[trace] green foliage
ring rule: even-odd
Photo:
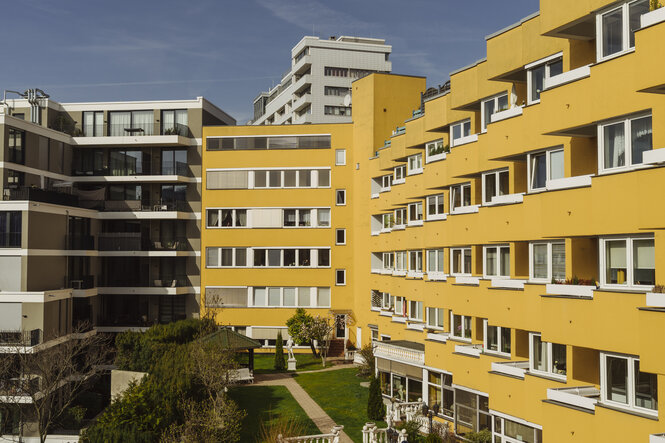
[[[81,424],[85,416],[86,412],[86,408],[77,405],[67,408],[60,417],[59,422],[60,427],[64,429],[71,430],[77,430],[81,428]]]
[[[372,376],[375,374],[375,360],[373,351],[374,347],[372,343],[363,346],[359,352],[364,363],[358,366],[358,374],[363,377]]]
[[[283,348],[283,340],[282,335],[280,330],[277,336],[275,352],[274,365],[274,369],[278,371],[282,371],[286,368],[284,355]]]
[[[200,336],[213,332],[216,328],[214,320],[207,318],[202,319],[188,319],[162,325],[156,325],[144,332],[125,331],[116,337],[116,346],[117,350],[116,363],[119,369],[144,372],[149,371],[154,363],[175,344],[182,344],[190,342]]]
[[[650,0],[650,10],[652,11],[660,8],[663,7],[659,0]]]
[[[309,338],[306,333],[307,327],[314,321],[313,317],[302,308],[298,308],[292,317],[288,319],[286,323],[289,333],[296,345],[301,345],[308,342]]]
[[[378,378],[372,376],[370,380],[369,395],[368,399],[367,412],[368,418],[371,420],[384,420],[386,413],[386,409],[381,393],[380,386]]]
[[[491,432],[487,429],[483,429],[482,431],[468,433],[463,437],[472,443],[492,443],[492,436]]]
[[[402,429],[406,430],[407,440],[409,442],[420,442],[424,439],[419,430],[420,428],[420,423],[416,421],[412,420],[413,421],[407,421],[402,423],[396,427],[397,429],[402,430]]]
[[[424,443],[444,443],[444,442],[443,438],[438,435],[432,433],[427,435],[424,440]]]

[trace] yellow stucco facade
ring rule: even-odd
[[[665,208],[657,203],[665,178],[665,80],[662,47],[665,35],[665,15],[641,2],[541,0],[541,12],[487,38],[487,58],[451,74],[450,87],[427,89],[424,78],[375,73],[352,83],[353,123],[334,125],[211,127],[204,128],[202,246],[202,310],[213,312],[220,323],[235,326],[271,345],[269,335],[292,315],[304,289],[304,305],[311,313],[348,312],[353,320],[343,335],[358,347],[373,340],[384,394],[404,400],[421,398],[429,404],[445,403],[441,417],[461,435],[488,426],[496,442],[649,442],[665,441],[659,401],[665,393],[665,349],[659,340],[665,327],[665,301],[653,286],[665,284]],[[281,248],[276,266],[252,260],[267,248]],[[290,186],[288,169],[313,171],[303,186]],[[262,186],[265,168],[280,171],[279,186]],[[281,209],[266,226],[253,227],[265,208]],[[267,150],[236,140],[248,137],[267,137]],[[220,210],[248,210],[244,226],[234,226],[239,217]],[[235,266],[235,248],[247,248],[245,266]],[[307,249],[308,262],[293,261],[291,249]],[[310,148],[312,135],[327,137],[320,149]],[[314,262],[320,251],[329,247],[329,262]],[[219,178],[218,171],[253,171]],[[317,223],[329,208],[329,225]],[[308,214],[304,218],[287,211],[296,208]],[[337,229],[345,229],[344,244],[340,244]],[[338,190],[347,191],[341,204]],[[648,26],[639,29],[639,16]]]

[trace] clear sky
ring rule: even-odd
[[[340,0],[332,1],[310,0],[105,0],[4,0],[2,4],[3,14],[0,83],[2,89],[23,90],[30,87],[42,88],[59,102],[158,99],[185,99],[203,95],[243,123],[251,118],[253,98],[279,81],[281,76],[290,67],[290,50],[304,35],[329,36],[350,35],[383,38],[392,46],[393,73],[427,76],[429,86],[444,83],[450,72],[485,56],[485,36],[503,28],[538,10],[538,0]]]

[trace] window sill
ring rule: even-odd
[[[413,221],[409,221],[407,225],[409,227],[416,227],[423,226],[424,224],[423,220],[417,220]]]
[[[665,21],[665,8],[660,8],[641,15],[640,20],[640,30],[658,23]]]
[[[447,281],[447,275],[441,272],[429,272],[428,271],[427,276],[428,281]]]
[[[447,214],[443,213],[444,214],[440,214],[428,215],[426,221],[435,221],[446,220],[447,218]]]
[[[621,57],[625,55],[630,54],[635,52],[635,48],[633,47],[634,48],[629,48],[607,56],[598,59],[596,63],[591,65],[592,66],[596,66],[605,62]]]
[[[513,280],[508,277],[495,277],[491,279],[491,288],[508,289],[524,289],[524,285],[525,281],[523,280]]]
[[[393,271],[392,274],[394,276],[402,277],[406,276],[406,271],[405,271],[395,270],[397,271]]]
[[[546,294],[551,295],[560,295],[580,297],[589,298],[593,298],[593,293],[596,289],[596,286],[584,285],[576,285],[554,284],[546,284]]]
[[[394,185],[404,184],[405,182],[405,178],[401,178],[403,179],[394,179],[392,183]]]
[[[371,307],[370,310],[376,312],[380,312],[381,310],[381,308],[373,307]]]
[[[397,316],[393,315],[392,318],[392,322],[406,324],[406,317],[401,316]]]
[[[588,175],[569,177],[551,180],[547,180],[546,189],[547,191],[551,191],[569,189],[583,187],[587,187],[591,186],[593,174]]]
[[[393,311],[391,310],[380,310],[380,311],[379,315],[381,316],[392,317],[393,315]]]
[[[566,384],[567,382],[567,376],[563,376],[555,374],[539,372],[531,370],[527,370],[526,375],[549,380]]]
[[[379,193],[375,193],[371,194],[371,199],[375,199],[379,198]]]
[[[510,360],[511,358],[511,354],[497,351],[493,351],[483,347],[483,354],[488,356],[501,358],[504,359]]]
[[[408,271],[406,276],[408,277],[406,278],[419,279],[423,279],[424,274],[422,273],[424,272],[414,271]]]
[[[455,284],[468,285],[472,285],[477,286],[479,285],[480,277],[467,276],[459,275],[460,276],[455,276]]]
[[[513,204],[517,204],[523,202],[524,193],[518,193],[514,194],[509,194],[498,196],[494,196],[490,202],[484,202],[482,206],[493,206]]]
[[[409,322],[407,325],[407,329],[410,330],[414,330],[416,331],[423,332],[424,328],[424,324],[422,323],[417,323],[421,321],[422,320],[410,319],[409,318]]]
[[[643,152],[643,164],[648,165],[652,165],[665,162],[665,148],[658,149],[654,149]]]
[[[523,111],[523,106],[516,106],[502,111],[496,112],[490,116],[491,123],[494,123],[521,115],[522,115]]]
[[[406,225],[394,225],[392,229],[393,231],[400,230],[404,230],[406,229]]]
[[[475,213],[479,212],[479,205],[468,205],[470,206],[466,206],[455,208],[452,212],[451,210],[450,215],[458,215]]]
[[[407,172],[407,176],[409,176],[423,174],[423,170],[422,168],[420,169],[411,170]]]
[[[445,334],[441,333],[436,333],[428,332],[427,335],[426,339],[442,343],[446,343],[449,337]]]
[[[546,78],[543,87],[543,91],[555,88],[590,76],[590,65],[586,65],[560,74],[552,77]]]
[[[450,335],[448,336],[448,340],[455,342],[457,342],[466,344],[470,344],[472,343],[472,339],[469,338],[469,339],[461,337]]]
[[[390,192],[391,190],[391,188],[389,187],[385,188],[381,188],[379,192],[380,193]]]
[[[644,411],[621,407],[622,406],[616,406],[612,404],[605,403],[598,401],[596,404],[596,406],[614,411],[628,414],[646,419],[658,421],[658,412],[651,413]]]
[[[446,153],[440,153],[442,154],[438,154],[430,156],[431,157],[426,158],[426,164],[427,164],[438,161],[445,160],[447,155]]]
[[[456,147],[475,142],[479,141],[478,140],[478,134],[471,134],[471,135],[463,137],[461,137],[452,141],[451,146],[452,147]]]

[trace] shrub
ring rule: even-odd
[[[63,429],[70,430],[77,430],[81,428],[81,425],[86,413],[86,408],[79,406],[73,406],[66,409],[60,418],[59,424]]]
[[[432,433],[430,434],[428,434],[424,440],[425,443],[444,443],[444,442],[443,438],[436,434]]]
[[[420,423],[416,421],[412,420],[410,421],[404,422],[397,426],[396,428],[400,430],[406,430],[407,440],[409,442],[420,442],[424,440],[424,437],[420,433]]]
[[[367,411],[368,418],[371,420],[382,420],[385,418],[386,412],[385,404],[383,403],[383,399],[381,394],[379,381],[377,378],[372,376],[370,382],[368,402]]]
[[[280,418],[271,424],[269,424],[273,417],[266,424],[265,420],[261,422],[259,434],[257,441],[262,442],[277,442],[279,434],[284,438],[300,436],[305,435],[306,429],[305,423],[301,420],[297,418],[286,416],[281,416]]]
[[[487,429],[483,429],[482,431],[468,433],[463,437],[468,440],[472,443],[492,443],[492,436],[491,432]]]
[[[375,360],[373,350],[373,345],[374,344],[370,343],[362,347],[362,348],[359,352],[363,362],[358,368],[358,374],[362,376],[373,376],[375,373]]]
[[[275,352],[274,367],[275,370],[282,371],[285,369],[285,361],[283,349],[283,340],[282,335],[280,330],[277,336]]]

